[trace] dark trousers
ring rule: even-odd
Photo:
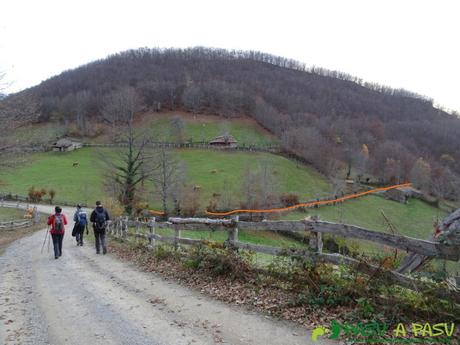
[[[62,255],[62,246],[64,234],[51,234],[53,242],[54,251],[55,257],[58,257]]]
[[[105,240],[106,235],[105,230],[103,231],[98,231],[94,230],[96,252],[99,253],[100,251],[101,245],[104,252],[105,254],[106,250],[106,238]]]
[[[84,225],[76,225],[76,229],[75,234],[76,232],[76,238],[77,244],[79,244],[83,245],[83,239],[85,227]]]

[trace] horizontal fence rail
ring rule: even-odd
[[[263,152],[280,153],[283,151],[281,146],[277,145],[269,144],[265,145],[261,144],[249,145],[251,144],[240,144],[235,147],[223,145],[222,146],[216,145],[212,145],[206,142],[187,142],[183,143],[165,142],[151,142],[146,144],[146,147],[155,148],[170,148],[174,149],[183,148],[193,148],[197,149],[218,150],[250,151],[259,152]],[[99,147],[116,148],[120,148],[127,147],[128,143],[102,144],[84,143],[83,146],[86,147]]]
[[[0,230],[13,230],[32,226],[32,225],[36,223],[32,220],[11,220],[13,221],[0,222]]]
[[[307,219],[300,221],[273,221],[251,222],[239,221],[238,215],[232,219],[184,218],[169,218],[167,222],[156,222],[154,217],[147,222],[130,220],[126,217],[120,218],[108,223],[108,233],[117,238],[125,240],[130,238],[143,239],[148,242],[147,246],[152,250],[155,246],[157,241],[174,245],[177,249],[181,245],[205,245],[216,242],[203,239],[194,239],[181,236],[181,231],[224,231],[228,232],[228,239],[221,245],[230,249],[240,249],[277,256],[289,256],[302,257],[318,263],[328,263],[338,265],[346,265],[364,274],[375,277],[380,277],[390,284],[398,285],[416,291],[427,290],[431,289],[435,296],[460,303],[460,292],[456,289],[434,288],[432,283],[421,281],[395,271],[384,269],[372,264],[336,253],[322,253],[322,233],[327,233],[366,240],[405,250],[411,253],[419,253],[430,257],[456,261],[460,258],[458,246],[454,246],[370,230],[351,225],[326,222],[317,220]],[[309,249],[275,247],[242,242],[237,239],[239,230],[255,231],[306,232],[309,236]],[[170,229],[174,231],[174,236],[164,236],[156,233],[156,229]]]

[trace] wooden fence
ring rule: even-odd
[[[166,142],[150,142],[145,146],[152,148],[166,148],[170,149],[191,148],[199,149],[216,150],[220,150],[260,152],[281,153],[283,150],[280,145],[270,144],[264,144],[252,145],[240,144],[235,147],[220,147],[215,145],[211,145],[207,142],[186,142],[182,143]],[[128,143],[102,144],[98,144],[86,143],[82,145],[85,147],[107,147],[111,148],[122,147],[127,147]]]
[[[11,220],[13,221],[0,222],[0,231],[3,230],[13,230],[32,226],[32,225],[36,223],[32,220]]]
[[[188,245],[207,245],[211,241],[181,237],[181,231],[226,231],[228,235],[225,245],[229,248],[236,250],[241,249],[278,256],[293,256],[306,258],[314,262],[320,262],[338,265],[343,264],[372,277],[379,277],[391,284],[395,284],[415,291],[432,290],[435,296],[460,303],[460,292],[455,287],[451,289],[435,288],[433,284],[421,281],[395,271],[383,269],[370,263],[336,253],[323,253],[322,233],[326,233],[367,240],[407,251],[411,253],[419,253],[431,258],[438,258],[455,261],[460,260],[460,252],[458,247],[399,235],[394,235],[366,229],[351,225],[333,223],[309,219],[301,221],[277,221],[243,222],[236,216],[231,219],[183,218],[169,218],[167,222],[157,222],[152,217],[148,222],[136,221],[131,221],[126,217],[117,219],[109,223],[108,233],[117,238],[124,240],[131,238],[146,239],[148,248],[154,249],[157,241],[171,244],[178,248],[181,244]],[[309,236],[309,248],[305,249],[293,248],[284,248],[253,244],[239,241],[238,236],[238,230],[290,232],[307,232]],[[156,233],[156,229],[170,229],[174,230],[174,236],[163,236]]]
[[[0,230],[13,230],[21,228],[29,227],[35,224],[40,221],[40,214],[36,207],[31,208],[27,205],[20,204],[19,202],[15,203],[7,203],[2,199],[0,202],[0,207],[11,208],[21,209],[26,210],[31,210],[31,219],[21,219],[5,221],[0,221]]]

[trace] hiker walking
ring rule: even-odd
[[[78,203],[77,208],[77,209],[74,215],[73,219],[75,223],[74,231],[74,235],[76,238],[77,246],[83,246],[83,239],[85,228],[88,235],[88,219],[86,211],[84,211]]]
[[[65,225],[67,225],[67,220],[66,215],[62,214],[62,210],[59,206],[55,206],[55,214],[50,215],[48,219],[47,224],[51,226],[50,232],[53,240],[53,245],[54,249],[55,259],[58,259],[62,254],[62,246],[65,229]]]
[[[102,245],[103,254],[107,253],[105,237],[106,235],[106,230],[107,222],[110,218],[108,213],[99,200],[96,203],[96,207],[91,214],[90,220],[93,224],[94,234],[95,235],[96,253],[100,255],[100,248]]]

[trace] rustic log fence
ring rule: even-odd
[[[314,262],[348,266],[369,276],[383,278],[387,283],[398,285],[416,291],[431,290],[434,295],[440,298],[447,299],[460,303],[460,292],[454,287],[450,289],[444,289],[434,288],[433,284],[421,281],[395,271],[383,269],[367,262],[335,253],[323,253],[322,234],[327,233],[366,240],[401,249],[411,253],[422,253],[428,257],[456,261],[460,260],[460,252],[458,247],[399,235],[394,235],[366,229],[351,225],[331,223],[307,218],[301,221],[271,221],[253,222],[239,221],[238,216],[231,219],[185,218],[169,218],[167,222],[157,222],[155,218],[151,218],[148,222],[142,221],[131,221],[126,217],[117,219],[108,225],[108,233],[117,238],[124,240],[132,238],[146,240],[148,248],[154,249],[158,241],[167,243],[177,248],[181,245],[208,245],[210,241],[202,239],[196,239],[181,237],[181,231],[223,231],[229,234],[224,244],[227,248],[236,250],[241,249],[277,256],[292,256],[305,258]],[[310,236],[310,248],[303,249],[274,247],[243,242],[238,240],[238,230],[290,232],[307,232]],[[157,229],[169,229],[174,231],[174,236],[165,236],[157,234]]]
[[[0,222],[0,231],[3,230],[12,230],[29,227],[36,223],[32,220],[14,220],[10,221]]]
[[[214,145],[212,145],[207,142],[186,142],[182,143],[168,142],[150,142],[145,146],[152,148],[166,148],[170,149],[191,148],[197,149],[216,150],[220,150],[260,152],[281,153],[283,150],[280,145],[270,144],[259,144],[255,145],[241,144],[235,147],[221,147]],[[83,146],[86,147],[102,147],[113,148],[122,147],[126,147],[129,145],[125,143],[97,144],[89,143],[84,143]]]
[[[6,204],[4,200],[0,200],[0,207],[9,208],[14,208],[27,210],[30,209],[32,210],[31,217],[30,219],[19,219],[4,221],[0,221],[0,230],[12,230],[29,227],[37,223],[40,219],[40,215],[36,207],[30,208],[29,205],[24,206],[18,202],[16,203],[7,203]]]

